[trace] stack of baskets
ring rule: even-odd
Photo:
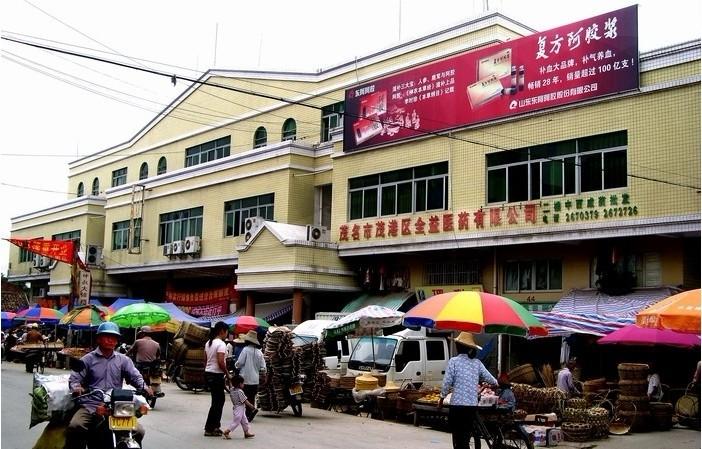
[[[259,407],[264,411],[281,411],[289,405],[289,396],[287,392],[291,379],[298,375],[299,363],[293,364],[293,353],[292,332],[281,327],[267,333],[264,342],[263,351],[267,369],[268,382],[259,388],[257,398]]]
[[[549,413],[555,411],[559,402],[565,398],[565,394],[556,387],[536,388],[529,385],[517,383],[512,383],[512,389],[515,395],[518,407],[530,413]]]
[[[176,364],[183,363],[182,377],[184,383],[192,385],[204,385],[205,363],[204,346],[209,337],[209,329],[190,322],[183,322],[175,336],[170,353],[172,361]]]
[[[649,400],[647,394],[647,389],[648,385],[647,376],[649,368],[647,364],[627,363],[618,364],[619,380],[619,394],[617,404],[619,411],[619,415],[627,421],[631,423],[631,430],[635,432],[643,432],[649,429],[651,414],[649,407]]]

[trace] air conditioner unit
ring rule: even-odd
[[[48,257],[39,255],[35,255],[33,261],[33,267],[36,268],[48,268],[51,264],[51,259]]]
[[[200,252],[201,242],[201,238],[198,236],[190,236],[185,238],[185,244],[184,253],[189,254],[196,254]]]
[[[163,255],[166,256],[170,256],[172,253],[172,245],[171,243],[167,243],[163,245]]]
[[[316,242],[329,242],[329,234],[327,228],[323,226],[307,225],[306,230],[306,235],[307,241]]]
[[[86,265],[90,265],[95,266],[101,265],[102,261],[102,247],[95,245],[87,245],[86,258]]]
[[[249,217],[245,219],[244,228],[244,234],[245,238],[244,239],[247,243],[253,236],[263,223],[263,217],[254,216],[253,217]]]
[[[185,244],[183,240],[179,240],[177,241],[173,241],[172,244],[172,254],[177,255],[183,254],[184,252],[184,248]]]

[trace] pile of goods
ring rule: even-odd
[[[204,376],[205,370],[205,354],[204,347],[209,337],[209,329],[190,322],[182,322],[180,327],[174,338],[171,349],[169,353],[172,363],[176,365],[183,364],[182,373],[182,379],[185,384],[201,386],[205,384]]]
[[[637,432],[643,432],[649,429],[651,414],[647,392],[648,383],[647,378],[649,367],[647,364],[628,363],[622,363],[618,365],[619,379],[619,394],[617,404],[619,416],[631,425],[631,430]]]
[[[531,364],[525,364],[517,367],[508,372],[508,376],[512,383],[518,383],[530,385],[535,385],[538,381],[536,372]]]
[[[333,388],[337,388],[339,383],[339,376],[330,376],[328,372],[322,370],[317,372],[315,376],[314,386],[312,394],[311,408],[317,408],[326,409],[328,404],[327,402],[327,398]]]
[[[41,422],[52,420],[59,421],[63,421],[64,417],[69,416],[74,405],[69,387],[69,374],[55,375],[45,375],[34,373],[32,391],[30,394],[32,401],[30,428]]]
[[[362,375],[355,378],[355,389],[359,391],[369,391],[378,389],[379,385],[378,378],[373,376],[369,373],[363,373]]]
[[[297,347],[293,347],[293,334],[288,328],[280,327],[278,328],[271,328],[264,339],[263,352],[267,368],[267,383],[259,387],[257,398],[259,407],[265,411],[283,411],[289,404],[289,397],[288,390],[292,382],[297,380],[299,374],[305,374],[306,378],[303,387],[303,400],[310,400],[314,397],[317,402],[324,402],[328,390],[323,394],[319,394],[322,390],[328,388],[328,381],[318,375],[317,371],[323,367],[324,349],[317,343],[310,343]],[[318,388],[318,382],[322,382]],[[320,401],[323,395],[324,400]]]
[[[70,348],[64,348],[58,352],[58,354],[71,357],[72,358],[79,359],[86,355],[91,350],[88,348],[80,348],[72,347]]]
[[[593,404],[598,399],[606,397],[608,391],[607,383],[605,378],[597,378],[599,379],[594,379],[583,382],[583,396],[588,404]]]
[[[517,403],[518,408],[525,411],[530,414],[543,413],[550,413],[557,409],[559,401],[563,400],[567,397],[562,391],[555,387],[537,388],[529,385],[518,383],[512,383],[512,387]]]
[[[440,394],[439,390],[428,390],[428,392],[423,396],[417,399],[416,402],[418,403],[430,405],[438,405],[440,398]]]

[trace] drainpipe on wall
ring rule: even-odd
[[[493,281],[492,290],[493,294],[499,294],[497,289],[498,285],[497,260],[497,252],[496,247],[493,247]],[[498,376],[502,371],[502,347],[503,343],[502,334],[498,334],[497,355],[497,370]]]

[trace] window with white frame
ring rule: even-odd
[[[160,175],[166,173],[167,169],[167,161],[164,155],[159,160],[157,166],[157,175]]]
[[[112,250],[120,250],[129,248],[130,220],[124,220],[126,221],[114,222],[112,226]],[[141,237],[141,218],[136,218],[134,221],[134,236],[132,246],[134,248],[140,247]]]
[[[363,218],[404,214],[434,210],[446,210],[448,206],[448,162],[441,162],[412,168],[403,169],[355,178],[349,179],[349,216],[351,220]]]
[[[527,292],[553,290],[562,290],[562,261],[554,259],[544,259],[542,260],[511,261],[504,264],[504,292]]]
[[[125,167],[120,169],[119,169],[112,172],[112,182],[111,186],[114,187],[126,184],[127,180],[127,168]]]
[[[426,264],[424,272],[424,285],[462,285],[481,284],[481,266],[478,260],[465,260],[467,261],[443,262],[435,262]]]
[[[253,144],[253,148],[259,148],[265,146],[267,143],[267,132],[265,128],[265,127],[260,126],[262,127],[257,128],[254,134]]]
[[[627,131],[619,131],[611,133],[598,135],[507,151],[503,151],[486,155],[487,171],[487,203],[514,202],[626,187],[627,183]]]
[[[185,160],[185,167],[193,166],[230,156],[231,135],[222,138],[214,140],[198,145],[186,149]]]
[[[202,237],[203,219],[203,207],[196,207],[167,213],[159,215],[159,245],[163,245],[174,241],[183,240],[187,237],[192,236],[197,236]]]
[[[296,123],[294,119],[289,118],[285,120],[282,129],[282,141],[289,140],[296,140]]]
[[[321,113],[322,114],[321,121],[321,142],[326,142],[331,140],[331,131],[343,125],[344,102],[342,101],[337,103],[323,107]]]
[[[142,180],[148,178],[148,164],[145,162],[143,162],[140,167],[139,174],[139,180]]]
[[[229,201],[224,203],[224,221],[225,227],[224,232],[225,236],[237,236],[245,233],[244,226],[246,218],[257,216],[261,217],[266,220],[274,220],[274,193],[261,195]]]

